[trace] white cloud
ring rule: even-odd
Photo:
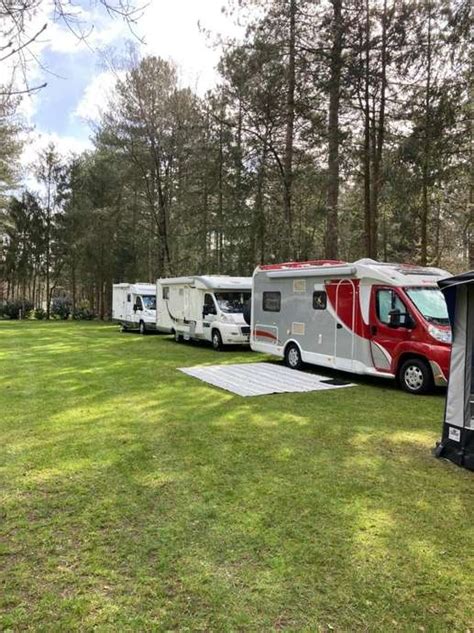
[[[221,51],[219,47],[214,45],[220,36],[224,38],[239,37],[243,36],[243,28],[222,10],[227,4],[226,0],[157,0],[148,5],[138,26],[139,32],[144,36],[145,44],[142,48],[142,54],[154,54],[166,59],[172,58],[178,66],[182,83],[189,86],[201,94],[215,85],[218,79],[216,68]],[[204,34],[209,31],[209,38]]]
[[[88,85],[85,90],[82,97],[76,107],[72,115],[80,118],[87,122],[99,120],[101,113],[104,109],[112,92],[116,82],[121,73],[115,73],[111,71],[104,71],[95,76]]]
[[[36,189],[37,183],[32,173],[34,170],[34,166],[38,161],[38,156],[50,143],[54,144],[57,152],[65,159],[74,154],[79,154],[84,151],[92,148],[92,143],[90,139],[86,138],[80,138],[60,135],[54,132],[49,132],[35,131],[28,134],[21,159],[22,168],[26,176],[26,185]]]
[[[86,10],[77,8],[74,18],[69,21],[69,27],[63,20],[53,21],[49,24],[46,35],[47,48],[55,53],[75,53],[88,50],[98,50],[107,46],[120,38],[126,37],[128,31],[125,21],[119,18],[107,15],[104,10],[97,7],[93,10]]]
[[[244,29],[238,25],[222,10],[226,0],[155,0],[146,7],[137,27],[138,34],[143,37],[144,42],[139,48],[142,55],[153,54],[173,61],[177,65],[181,84],[190,87],[201,95],[214,86],[218,80],[217,66],[221,50],[215,43],[219,38],[241,37]],[[116,75],[108,70],[93,77],[72,114],[86,121],[97,121],[108,100],[116,81]],[[112,21],[104,32],[98,33],[98,39],[112,43],[115,37],[130,35],[122,22]]]

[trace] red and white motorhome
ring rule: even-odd
[[[400,264],[381,263],[370,259],[362,259],[353,263],[322,260],[266,265],[258,266],[253,275],[250,343],[253,350],[272,354],[284,358],[288,366],[297,369],[304,362],[350,372],[398,379],[402,388],[412,393],[424,393],[434,385],[445,385],[448,377],[451,342],[451,333],[445,301],[436,281],[449,276],[447,272],[437,268]]]

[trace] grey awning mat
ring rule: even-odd
[[[179,370],[188,375],[241,396],[253,396],[277,393],[318,391],[332,389],[338,389],[354,385],[350,383],[344,383],[338,380],[336,385],[333,381],[328,382],[328,377],[316,374],[293,370],[283,365],[264,362],[256,363],[216,365],[179,368]]]

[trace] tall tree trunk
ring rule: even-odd
[[[203,219],[201,227],[201,247],[200,247],[202,259],[203,267],[205,271],[209,271],[209,251],[208,244],[209,222],[209,181],[208,164],[208,160],[204,160],[202,166],[203,171],[201,173],[203,188]],[[209,140],[211,135],[210,126],[211,124],[210,119],[209,110],[206,110],[205,129],[203,154],[207,157],[209,156]]]
[[[238,112],[236,138],[237,144],[236,163],[236,180],[235,184],[236,194],[236,204],[237,216],[239,220],[236,237],[233,240],[234,249],[236,249],[236,254],[237,274],[243,274],[248,266],[246,249],[239,248],[240,242],[239,234],[241,233],[242,229],[241,223],[245,222],[244,210],[245,204],[244,200],[245,194],[242,175],[243,171],[242,142],[243,111],[242,106],[242,98],[239,91]]]
[[[38,307],[36,303],[36,277],[37,279],[36,273],[36,269],[33,274],[32,281],[31,298],[33,305],[35,309]]]
[[[368,0],[365,0],[365,39],[364,46],[365,50],[364,61],[364,100],[363,104],[364,112],[364,137],[363,160],[364,186],[364,219],[366,254],[369,258],[373,256],[373,246],[371,212],[372,208],[371,203],[371,166],[370,153],[371,149],[370,136],[370,53],[370,27],[369,4]]]
[[[469,269],[472,270],[474,269],[474,189],[473,180],[474,176],[473,169],[472,164],[473,166],[472,156],[471,159],[471,175],[469,189],[468,216],[468,255]],[[471,124],[471,131],[472,129],[472,122]],[[472,154],[472,148],[471,151]]]
[[[50,320],[50,265],[51,243],[51,168],[49,168],[47,187],[46,229],[46,251],[45,255],[46,273],[46,319]]]
[[[255,208],[254,229],[252,233],[252,241],[253,245],[252,252],[253,259],[252,263],[253,265],[265,263],[265,242],[266,224],[264,204],[264,186],[266,165],[268,148],[267,147],[267,130],[263,142],[263,146],[259,169],[257,175],[257,184],[255,200]]]
[[[295,114],[295,98],[296,76],[295,64],[296,16],[297,7],[296,0],[290,0],[289,13],[289,53],[287,71],[286,125],[285,140],[284,169],[284,185],[283,189],[284,197],[284,212],[288,237],[285,247],[285,256],[294,257],[293,229],[292,189],[293,179],[294,128]]]
[[[76,261],[74,252],[72,256],[71,267],[71,279],[72,301],[72,313],[76,312],[77,298],[77,293],[76,270]]]
[[[431,143],[431,91],[432,69],[432,10],[430,2],[428,2],[428,22],[427,45],[427,70],[425,96],[425,123],[424,146],[422,170],[422,204],[421,215],[420,238],[420,264],[426,267],[428,258],[428,220],[430,211],[429,196],[430,165]]]
[[[201,229],[201,253],[204,270],[208,271],[208,245],[209,201],[209,193],[207,179],[205,174],[204,178],[203,189],[203,219]]]
[[[467,217],[468,258],[469,270],[474,270],[474,140],[473,136],[474,126],[473,120],[474,110],[474,83],[473,74],[471,73],[469,81],[469,95],[468,114],[470,115],[469,126],[469,191]]]
[[[385,137],[385,120],[387,77],[387,0],[384,0],[382,20],[381,49],[380,74],[381,85],[380,88],[380,100],[378,116],[378,125],[376,125],[376,118],[374,113],[373,124],[374,133],[373,140],[373,159],[372,180],[371,209],[371,216],[370,220],[371,224],[372,252],[371,256],[376,259],[378,255],[378,218],[379,212],[378,208],[379,196],[382,183],[382,174],[383,152]]]
[[[217,237],[216,241],[217,253],[217,268],[219,273],[223,273],[223,232],[224,228],[223,223],[224,223],[223,212],[223,201],[224,197],[223,192],[223,184],[224,180],[223,175],[223,164],[224,160],[223,151],[223,125],[224,113],[222,109],[221,116],[221,120],[219,126],[219,137],[218,160],[218,198],[217,221]]]
[[[341,57],[342,51],[342,34],[343,30],[342,17],[342,0],[332,0],[333,10],[332,42],[331,55],[329,98],[328,135],[328,176],[327,199],[327,213],[325,243],[325,254],[328,259],[338,259],[338,209],[339,187],[339,146],[340,142],[339,121],[340,94],[341,72],[342,61]]]
[[[436,206],[436,215],[435,238],[435,246],[434,261],[432,262],[434,265],[439,267],[440,263],[441,255],[441,242],[440,238],[441,228],[441,206],[439,200]]]

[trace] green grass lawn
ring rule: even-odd
[[[442,395],[415,397],[397,391],[390,383],[364,381],[357,387],[331,391],[243,398],[215,389],[175,370],[183,365],[254,361],[259,357],[245,350],[218,354],[202,346],[176,344],[167,337],[120,334],[116,326],[87,323],[0,322],[0,631],[103,631],[461,631],[474,630],[474,475],[429,454],[440,434],[444,400]]]

